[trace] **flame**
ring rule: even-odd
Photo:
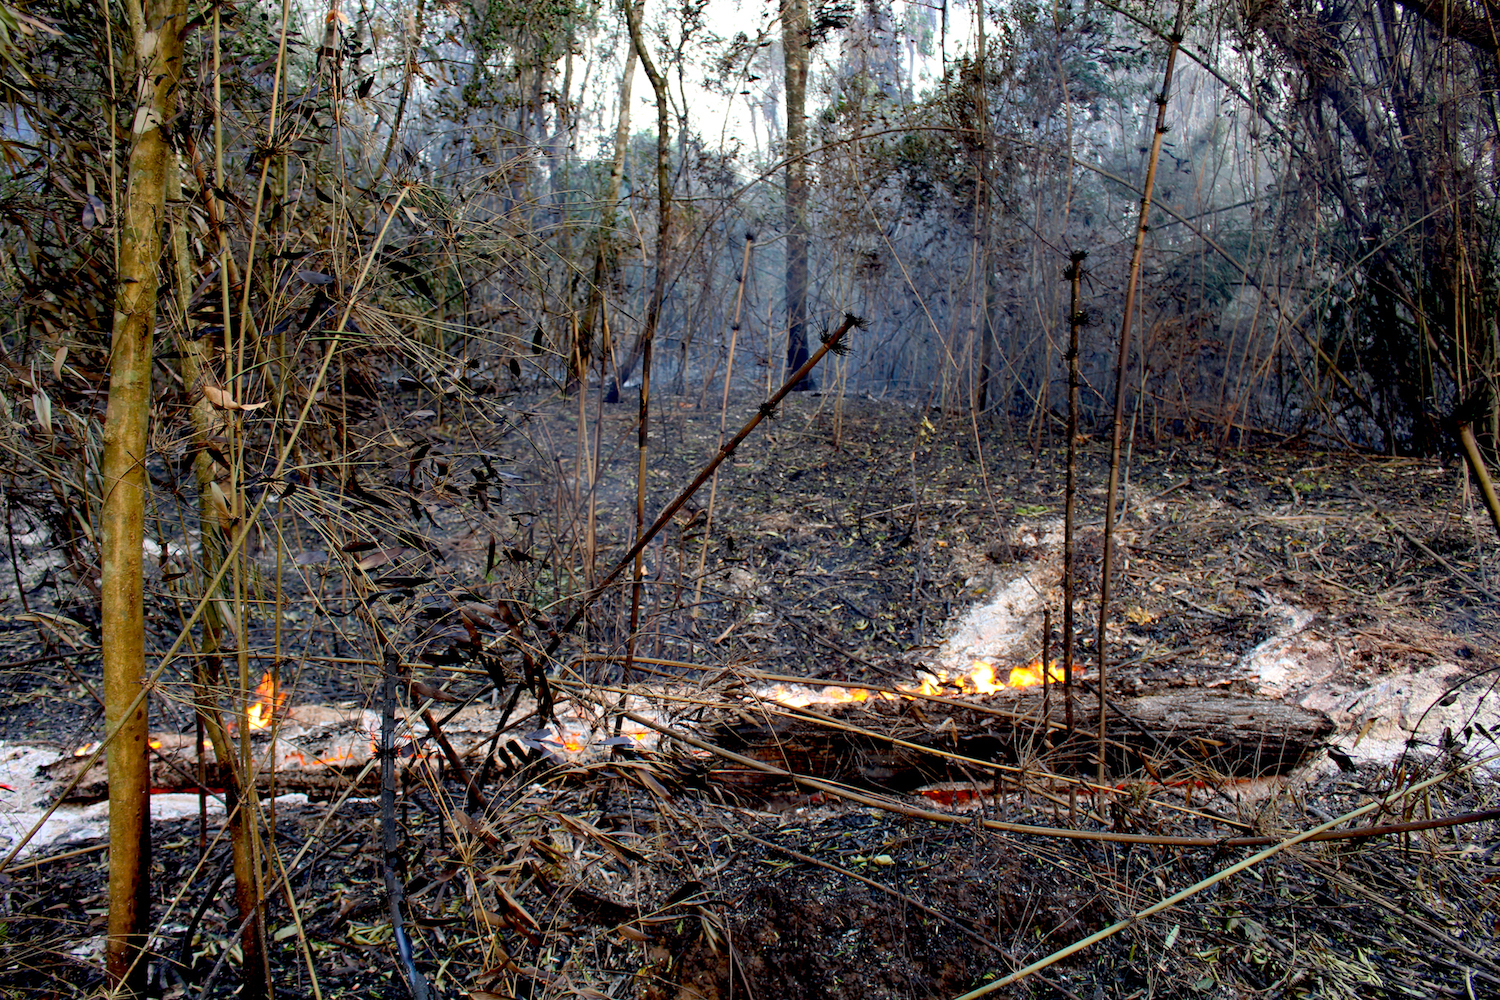
[[[1043,683],[1045,673],[1039,659],[1027,665],[1012,668],[1004,682],[997,680],[995,665],[988,661],[975,659],[967,673],[952,674],[942,669],[927,671],[920,675],[920,683],[914,693],[930,696],[942,695],[956,689],[962,694],[988,694],[1003,690],[1039,685]],[[1046,680],[1056,684],[1063,680],[1063,669],[1054,661],[1045,670]]]
[[[995,664],[985,660],[974,660],[967,672],[950,672],[939,667],[920,672],[917,687],[897,685],[899,694],[838,686],[826,686],[818,690],[808,685],[777,684],[763,691],[759,696],[789,707],[800,707],[817,704],[862,703],[875,696],[892,699],[905,695],[934,696],[979,695],[1043,684],[1043,669],[1039,659],[1027,665],[1012,668],[1004,681],[998,679]],[[1063,668],[1055,661],[1046,668],[1046,679],[1053,684],[1063,681]]]
[[[255,699],[245,708],[250,730],[254,731],[263,729],[270,725],[273,715],[284,703],[288,695],[280,689],[272,672],[266,672],[255,690]]]
[[[74,752],[74,757],[84,757],[89,755],[99,748],[99,741],[94,741],[77,748]]]
[[[1013,688],[1040,685],[1046,680],[1051,683],[1061,683],[1065,678],[1063,667],[1054,661],[1044,669],[1039,659],[1024,667],[1016,667],[1011,670],[1006,686]]]
[[[148,747],[154,749],[159,749],[164,745],[160,739],[153,738],[148,741]]]

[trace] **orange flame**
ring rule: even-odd
[[[917,687],[898,685],[897,690],[903,695],[941,696],[990,694],[999,691],[1043,684],[1043,669],[1038,659],[1027,665],[1012,668],[1003,682],[997,679],[995,665],[988,661],[975,659],[967,672],[955,673],[939,668],[924,671],[919,675]],[[761,695],[789,707],[800,707],[813,704],[858,703],[867,701],[874,695],[886,698],[898,698],[897,694],[836,686],[827,686],[819,690],[810,686],[778,684]],[[1063,681],[1063,668],[1055,661],[1046,668],[1046,679],[1053,684]]]
[[[961,694],[989,694],[997,691],[1038,685],[1043,683],[1044,672],[1039,659],[1028,665],[1012,668],[1004,682],[997,680],[995,666],[987,660],[975,660],[968,672],[954,675],[941,669],[923,673],[916,693],[924,695],[941,695],[956,688]],[[1063,668],[1055,662],[1045,669],[1046,680],[1056,684],[1063,680]]]
[[[1024,667],[1016,667],[1011,670],[1006,686],[1013,688],[1039,685],[1046,681],[1052,683],[1061,683],[1065,678],[1062,666],[1054,661],[1044,669],[1039,659]]]
[[[287,693],[280,690],[275,678],[271,672],[266,672],[255,690],[255,699],[247,706],[246,713],[250,730],[260,730],[269,726],[276,711],[281,708],[287,697]]]

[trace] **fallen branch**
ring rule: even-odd
[[[944,824],[971,825],[990,830],[1050,838],[1177,847],[1228,849],[1283,843],[1281,838],[1270,836],[1250,836],[1226,838],[1130,834],[1108,831],[1036,826],[941,812],[792,771],[724,748],[636,713],[625,711],[622,716],[672,739],[720,758],[790,781],[803,788],[894,814]],[[1337,831],[1332,830],[1342,819],[1323,825],[1297,839],[1318,841],[1360,839],[1400,832],[1500,819],[1500,810],[1418,823]],[[1425,788],[1438,779],[1429,779],[1412,788]],[[1365,815],[1376,803],[1357,811],[1356,815]]]

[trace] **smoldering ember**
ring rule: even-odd
[[[0,998],[407,997],[417,1000],[898,1000],[1500,997],[1500,497],[1500,133],[1495,4],[1018,0],[990,3],[341,3],[0,2],[0,290],[0,478]]]

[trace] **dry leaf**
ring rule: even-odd
[[[367,571],[393,561],[405,550],[400,547],[393,547],[375,550],[363,558],[357,563],[357,567],[361,570]]]
[[[40,425],[47,436],[51,437],[53,433],[52,416],[52,407],[50,398],[45,391],[38,389],[33,396],[33,406]]]
[[[256,410],[268,405],[268,401],[262,401],[257,403],[243,404],[233,399],[228,392],[218,387],[205,385],[202,390],[205,399],[214,407],[226,410],[238,410],[248,412]]]
[[[55,379],[61,381],[63,369],[69,349],[68,345],[62,345],[55,351],[54,355],[52,368]]]
[[[485,826],[477,822],[462,810],[453,810],[453,820],[456,825],[472,835],[483,840],[492,847],[500,847],[499,838]]]
[[[234,521],[233,507],[228,496],[216,481],[210,481],[209,485],[212,502],[222,530],[229,531]]]
[[[649,767],[638,764],[631,765],[619,764],[627,775],[636,779],[649,791],[664,799],[672,798],[671,793],[652,775]]]
[[[33,622],[51,628],[66,642],[75,649],[80,648],[80,643],[77,638],[86,632],[85,626],[76,620],[60,615],[33,611],[14,616],[14,620]]]
[[[503,886],[496,884],[494,888],[499,899],[505,904],[512,924],[519,931],[523,933],[536,933],[542,929],[537,921],[515,898],[511,896]]]
[[[585,820],[560,812],[557,817],[567,827],[579,835],[595,841],[621,861],[646,861],[645,855],[626,846],[610,835]]]

